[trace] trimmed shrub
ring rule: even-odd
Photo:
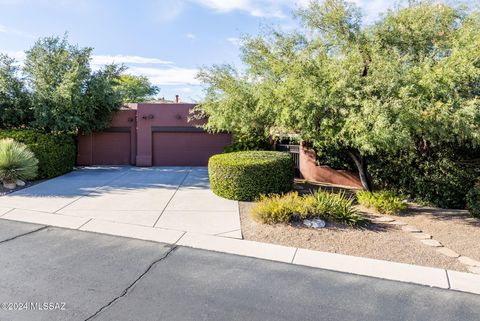
[[[468,193],[466,197],[467,201],[467,208],[472,216],[475,217],[480,218],[480,179],[477,179],[477,181],[474,186]]]
[[[279,194],[287,192],[293,188],[294,174],[294,168],[293,161],[289,153],[270,151],[245,151],[243,152],[235,152],[215,155],[210,158],[208,166],[211,186],[214,193],[222,197],[229,199],[247,201],[255,200],[262,194]]]
[[[66,173],[72,170],[75,164],[76,156],[76,146],[73,136],[66,134],[60,134],[46,133],[37,130],[30,129],[26,130],[0,130],[0,139],[5,138],[11,138],[28,146],[38,160],[38,179],[45,179],[55,177]]]
[[[250,214],[257,220],[265,224],[288,223],[305,219],[321,218],[326,221],[332,221],[359,227],[368,221],[355,209],[352,198],[346,197],[344,193],[338,194],[321,191],[314,192],[316,193],[299,196],[297,192],[294,192],[283,195],[279,195],[261,196],[259,201],[253,208]]]
[[[0,139],[0,181],[7,183],[14,183],[18,180],[27,180],[35,178],[37,176],[38,166],[38,161],[25,144],[19,143],[9,138],[7,139]]]
[[[364,206],[372,208],[376,211],[383,214],[397,214],[406,209],[407,209],[407,205],[400,197],[396,196],[394,192],[388,191],[380,191],[376,192],[362,191],[358,191],[357,194],[357,199],[359,203]]]

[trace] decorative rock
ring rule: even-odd
[[[474,267],[471,266],[467,267],[468,271],[472,273],[479,274],[480,274],[480,267]]]
[[[3,185],[5,189],[9,189],[12,190],[16,188],[16,182],[5,182],[4,180]]]
[[[464,256],[460,256],[458,259],[460,262],[466,265],[473,267],[480,267],[480,262],[473,259],[469,257]]]
[[[19,179],[16,180],[16,185],[22,187],[26,185],[27,184],[23,181]]]
[[[454,251],[448,248],[444,247],[440,247],[436,249],[438,252],[449,257],[456,258],[458,258],[460,255]]]
[[[311,220],[305,219],[304,218],[303,223],[304,225],[308,227],[311,227],[312,225],[312,224]]]
[[[311,227],[316,229],[325,227],[326,226],[326,222],[322,220],[318,219],[315,219],[311,220],[305,219],[304,221],[303,219],[303,224],[307,226],[307,227]]]
[[[313,219],[312,222],[311,226],[314,228],[324,228],[326,226],[326,222],[320,219]]]
[[[407,225],[405,225],[401,227],[403,231],[405,231],[411,233],[418,233],[422,232],[421,230],[413,226]]]
[[[426,233],[413,233],[412,236],[419,239],[431,239],[432,237],[432,236]]]
[[[439,242],[435,240],[431,239],[425,239],[420,241],[422,242],[422,243],[429,246],[434,247],[442,247],[443,245]]]
[[[376,222],[393,222],[394,220],[395,219],[385,216],[380,216],[382,217],[377,217],[373,219]]]

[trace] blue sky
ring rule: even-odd
[[[297,6],[304,6],[309,0],[127,0],[123,1],[105,0],[0,0],[0,52],[5,52],[21,60],[23,51],[31,47],[36,39],[43,36],[58,35],[68,32],[70,42],[83,46],[94,47],[92,64],[96,67],[109,62],[123,63],[129,67],[128,73],[146,75],[162,89],[159,95],[171,100],[178,93],[185,102],[199,100],[202,94],[201,87],[194,77],[198,68],[214,64],[229,63],[240,65],[239,57],[238,38],[245,34],[257,34],[263,25],[274,25],[287,30],[293,28],[296,22],[290,18],[292,10]],[[394,0],[354,0],[362,9],[367,20],[371,21],[390,6],[394,4]]]

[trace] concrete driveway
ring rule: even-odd
[[[169,230],[241,238],[238,202],[227,200],[214,195],[210,188],[207,169],[200,167],[153,167],[149,168],[127,167],[90,167],[80,169],[0,198],[0,216],[6,219],[37,223],[51,220],[53,225],[63,226],[62,222],[69,222],[64,227],[89,229],[114,223],[122,223],[122,229],[135,228],[139,226]]]
[[[452,320],[477,321],[480,314],[480,296],[441,289],[342,273],[184,247],[52,227],[0,220],[0,304],[0,320],[30,321],[43,320],[135,320],[196,321],[237,320],[264,321],[319,320],[346,321],[429,320],[442,321]],[[18,310],[18,303],[37,304],[52,303],[53,310]]]

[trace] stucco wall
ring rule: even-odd
[[[209,155],[221,152],[231,141],[231,134],[221,134],[215,135],[207,134],[197,126],[205,122],[200,120],[188,121],[190,110],[196,105],[183,103],[175,104],[141,103],[137,104],[129,104],[129,109],[119,111],[114,115],[111,125],[101,133],[78,136],[78,148],[77,161],[78,165],[115,164],[124,164],[125,155],[123,152],[128,151],[130,156],[128,164],[140,166],[154,166],[153,154],[167,156],[167,153],[171,153],[170,157],[164,157],[163,161],[173,165],[205,165]],[[156,142],[152,139],[155,135],[162,138]],[[171,140],[165,145],[165,137]],[[130,135],[130,139],[126,138],[126,132]],[[177,138],[179,145],[174,144]]]
[[[299,157],[300,161],[299,168],[300,173],[303,178],[310,181],[320,182],[357,188],[362,188],[360,180],[357,174],[349,171],[332,169],[328,166],[320,166],[316,165],[316,155],[313,150],[307,149],[303,146],[300,146],[300,153]]]

